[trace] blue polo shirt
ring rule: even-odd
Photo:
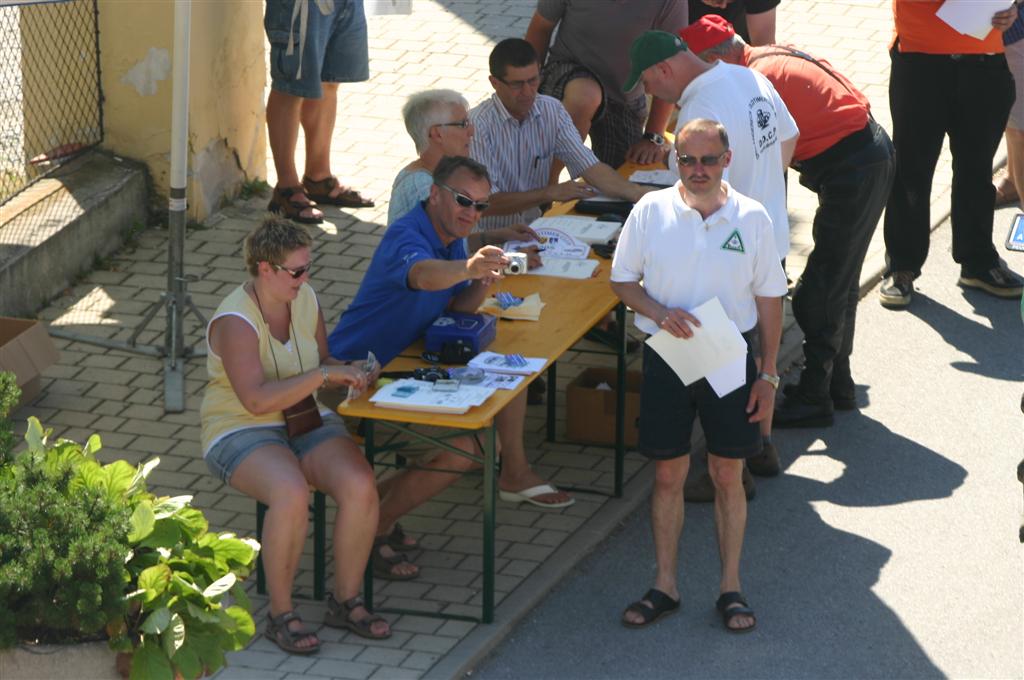
[[[424,334],[428,326],[445,311],[451,299],[464,287],[470,285],[468,281],[440,291],[413,290],[408,284],[408,274],[414,264],[422,260],[466,260],[467,256],[463,239],[458,239],[445,247],[421,204],[395,221],[386,231],[373,257],[354,300],[343,314],[328,339],[330,355],[339,360],[363,360],[371,350],[382,364],[386,364]]]

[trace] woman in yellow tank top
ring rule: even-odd
[[[293,428],[289,437],[283,412],[326,386],[364,388],[376,373],[367,374],[363,365],[339,362],[329,357],[323,316],[312,288],[308,285],[311,263],[311,236],[300,226],[280,218],[270,218],[246,237],[244,248],[246,268],[252,277],[229,294],[217,309],[207,329],[209,379],[200,411],[203,454],[212,472],[239,491],[267,505],[262,554],[270,600],[266,635],[284,650],[302,655],[318,651],[320,642],[294,611],[290,595],[307,533],[309,485],[334,498],[339,508],[333,535],[335,595],[329,596],[325,623],[371,638],[390,637],[389,624],[366,609],[359,595],[363,574],[377,528],[379,503],[373,472],[337,415],[311,401],[305,416],[313,420]]]

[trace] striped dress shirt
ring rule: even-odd
[[[561,102],[553,97],[539,94],[525,120],[521,122],[513,118],[496,94],[470,110],[470,118],[476,129],[470,148],[471,157],[486,166],[492,181],[492,192],[522,192],[540,189],[548,184],[552,161],[555,157],[562,161],[574,179],[599,162],[591,150],[584,146],[572,121]],[[538,206],[520,213],[482,218],[477,229],[488,230],[531,221],[542,214]]]

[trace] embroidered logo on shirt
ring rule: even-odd
[[[745,249],[740,235],[738,230],[733,230],[733,231],[722,245],[720,249],[741,253],[745,253]]]

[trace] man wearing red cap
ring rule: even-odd
[[[828,63],[792,47],[779,45],[750,47],[736,34],[732,25],[720,16],[705,16],[679,33],[698,57],[710,62],[719,60],[752,68],[772,82],[802,130],[791,163],[800,173],[800,183],[818,194],[819,204],[812,230],[815,246],[793,295],[793,313],[804,334],[805,366],[798,384],[788,389],[775,414],[774,427],[826,426],[832,423],[834,409],[848,410],[856,407],[854,383],[850,370],[860,273],[866,252],[891,188],[894,168],[894,149],[885,131],[872,119],[868,99]]]

